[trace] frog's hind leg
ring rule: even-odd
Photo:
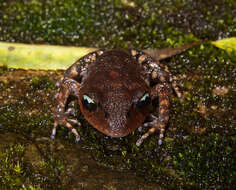
[[[158,96],[159,98],[159,116],[157,117],[152,117],[152,121],[147,123],[144,123],[143,126],[146,127],[151,127],[151,129],[143,135],[142,136],[136,143],[137,146],[140,146],[145,139],[150,135],[154,133],[154,132],[158,130],[160,131],[159,136],[158,144],[161,145],[164,137],[165,128],[167,123],[169,119],[169,108],[170,102],[169,98],[170,88],[168,84],[164,83],[165,84],[157,84],[157,85],[153,87],[154,92],[156,92],[158,93],[153,96]]]
[[[167,82],[171,83],[171,85],[173,89],[178,97],[179,98],[183,97],[182,96],[182,92],[181,94],[179,87],[178,86],[177,78],[171,74],[169,70],[162,64],[158,61],[159,62],[156,61],[152,62],[160,67],[153,67],[152,73],[151,76],[152,80],[155,80],[157,77],[160,81],[161,82]],[[161,72],[161,76],[159,76],[160,74]],[[162,76],[164,77],[161,77]]]
[[[169,80],[173,89],[174,89],[174,91],[179,99],[180,98],[182,97],[182,94],[179,88],[178,84],[177,80],[178,81],[176,77],[171,74],[168,69],[165,68],[165,71],[169,73]]]
[[[65,71],[65,77],[71,78],[77,80],[75,81],[80,81],[80,80],[83,76],[85,72],[88,68],[88,65],[94,62],[97,58],[103,54],[105,50],[103,49],[99,49],[84,56],[79,59]]]
[[[61,82],[59,92],[55,95],[56,105],[57,105],[54,111],[54,115],[53,113],[54,119],[54,125],[52,131],[51,138],[54,139],[56,134],[56,130],[58,125],[63,125],[70,129],[73,134],[74,134],[76,138],[76,142],[80,140],[80,137],[77,131],[71,124],[71,123],[76,124],[80,126],[80,122],[75,119],[67,119],[68,116],[71,115],[72,110],[68,109],[69,110],[65,110],[69,96],[72,95],[77,96],[80,85],[79,83],[72,79],[68,78],[64,78]]]
[[[146,72],[148,80],[148,84],[151,86],[153,85],[151,94],[152,98],[153,99],[158,97],[159,99],[159,116],[155,118],[156,117],[152,117],[152,121],[147,123],[142,124],[145,127],[151,127],[148,132],[143,135],[136,143],[137,146],[141,145],[141,144],[147,137],[153,133],[158,130],[160,131],[158,145],[162,144],[162,141],[164,137],[165,128],[167,123],[169,119],[169,108],[170,102],[169,97],[171,93],[171,87],[173,88],[176,93],[178,97],[182,97],[177,84],[176,78],[173,77],[166,67],[157,60],[154,59],[144,52],[143,51],[139,51],[135,49],[131,49],[130,52],[131,56],[143,67],[145,72]]]
[[[177,96],[181,99],[182,95],[178,86],[177,78],[171,74],[169,70],[166,67],[166,66],[161,63],[157,60],[157,61],[153,58],[151,57],[147,54],[145,52],[134,49],[130,49],[130,53],[134,59],[135,59],[139,62],[138,63],[145,67],[148,71],[148,73],[151,73],[151,80],[154,81],[157,79],[161,81],[159,82],[170,82],[172,87],[174,90]],[[161,78],[160,76],[159,76],[161,72],[162,76],[163,75],[165,76]],[[166,77],[167,76],[169,77]]]

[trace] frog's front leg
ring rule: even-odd
[[[164,137],[165,128],[167,123],[169,119],[169,108],[170,102],[169,98],[170,94],[170,85],[167,83],[163,83],[161,84],[156,84],[152,89],[151,93],[152,99],[159,97],[159,115],[160,116],[156,117],[152,115],[151,116],[152,121],[147,123],[144,123],[143,126],[146,127],[151,127],[148,132],[143,135],[142,136],[136,143],[137,146],[140,146],[143,141],[150,135],[153,133],[158,130],[160,131],[159,136],[158,144],[161,145]]]
[[[58,125],[63,125],[69,128],[76,138],[76,142],[80,140],[80,137],[76,129],[72,127],[71,123],[76,124],[80,126],[80,122],[79,122],[75,119],[71,119],[67,118],[71,113],[72,111],[69,109],[66,110],[66,104],[67,106],[69,96],[72,95],[78,97],[79,91],[80,83],[79,83],[73,79],[65,77],[61,82],[60,85],[59,91],[56,95],[55,97],[56,101],[56,108],[55,108],[53,116],[54,116],[54,125],[52,131],[51,138],[54,139],[56,134],[56,129]]]

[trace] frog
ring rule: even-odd
[[[173,90],[179,98],[181,93],[177,84],[177,80],[160,61],[160,56],[155,57],[149,55],[147,51],[143,51],[132,48],[128,50],[116,49],[107,50],[105,49],[99,49],[88,54],[79,59],[66,70],[63,77],[58,84],[58,90],[55,96],[55,105],[53,115],[54,121],[51,138],[55,140],[56,131],[58,126],[62,125],[68,128],[74,134],[76,142],[80,141],[80,136],[74,126],[81,126],[81,122],[76,118],[68,117],[74,114],[74,109],[67,107],[72,97],[77,100],[81,112],[84,117],[92,126],[105,135],[112,137],[123,137],[128,135],[137,129],[148,128],[147,132],[145,133],[137,140],[136,145],[140,146],[147,137],[156,132],[159,132],[157,144],[162,145],[166,127],[168,123],[170,115],[170,98]],[[195,44],[179,48],[174,54],[181,52]],[[158,100],[159,104],[155,106],[155,100]],[[152,55],[156,54],[151,51]],[[170,57],[169,53],[166,57]]]

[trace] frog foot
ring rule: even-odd
[[[149,122],[143,123],[139,128],[138,126],[138,130],[140,133],[145,126],[145,128],[148,127],[152,127],[154,123],[155,122],[159,119],[155,116],[156,115],[150,114],[147,119]]]
[[[136,145],[139,146],[141,145],[146,138],[155,132],[155,131],[160,130],[159,138],[158,143],[160,145],[161,145],[164,137],[165,124],[162,124],[156,116],[152,115],[150,115],[150,117],[151,121],[143,124],[140,128],[145,127],[150,127],[152,128],[147,131],[149,132],[147,132],[141,136],[141,138],[137,140]]]
[[[69,115],[70,115],[72,114],[68,112],[68,111],[63,114],[57,114],[57,118],[55,118],[54,124],[51,135],[51,139],[55,139],[56,131],[58,125],[62,125],[65,126],[70,129],[70,130],[75,136],[76,140],[75,140],[76,142],[80,141],[80,137],[77,131],[72,125],[73,124],[79,126],[81,126],[81,123],[76,119],[71,119],[65,118]]]

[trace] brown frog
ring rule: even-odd
[[[150,56],[147,53],[134,49],[128,51],[118,50],[99,50],[88,54],[77,61],[65,72],[64,77],[61,81],[59,86],[59,90],[55,97],[57,104],[54,113],[54,126],[52,132],[51,138],[55,139],[56,129],[58,125],[63,125],[69,128],[76,137],[76,141],[80,141],[80,136],[75,128],[71,124],[82,125],[75,119],[69,119],[69,117],[74,110],[67,108],[71,96],[76,97],[81,111],[86,120],[94,127],[101,132],[112,137],[122,137],[127,135],[142,126],[151,128],[136,142],[137,147],[151,134],[158,130],[159,132],[159,139],[158,144],[161,144],[164,136],[165,128],[169,118],[170,95],[173,88],[178,96],[181,95],[174,79],[170,73],[161,63]],[[153,100],[159,98],[158,112],[158,116],[152,115]],[[145,122],[148,117],[149,121]],[[186,49],[182,47],[182,51]]]

